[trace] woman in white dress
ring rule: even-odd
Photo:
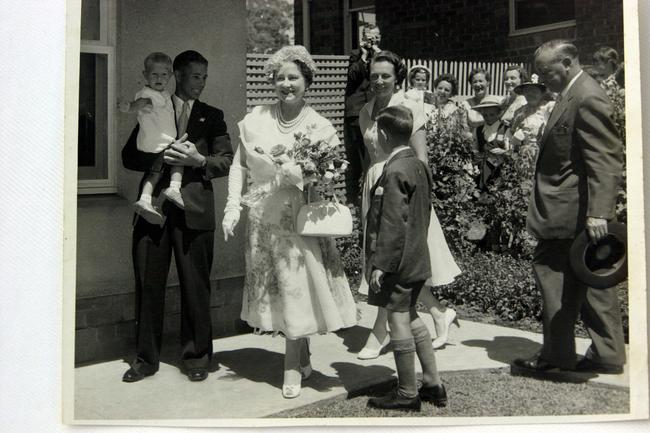
[[[229,176],[228,197],[222,225],[225,239],[234,235],[234,229],[240,217],[243,185],[248,184],[248,189],[255,194],[244,195],[244,204],[249,207],[245,242],[246,273],[241,318],[260,333],[282,334],[286,340],[282,394],[286,398],[298,397],[301,386],[301,377],[306,379],[310,373],[308,336],[354,326],[356,322],[356,307],[334,240],[330,238],[302,237],[296,233],[295,222],[298,211],[305,202],[302,186],[302,173],[298,165],[290,161],[279,164],[273,160],[278,144],[289,150],[295,145],[295,133],[304,133],[313,142],[320,142],[322,146],[338,146],[340,142],[331,123],[310,107],[304,99],[305,91],[312,82],[316,67],[307,50],[301,46],[288,46],[282,48],[268,60],[265,68],[276,89],[278,102],[272,105],[256,106],[239,124],[241,143],[236,152]]]
[[[382,51],[373,58],[370,65],[370,83],[375,96],[360,110],[359,121],[365,144],[370,156],[371,164],[364,183],[362,199],[362,220],[365,224],[366,214],[369,207],[370,191],[382,172],[387,156],[377,144],[376,115],[386,106],[403,105],[411,109],[413,116],[413,131],[409,144],[414,150],[418,158],[427,163],[427,152],[425,130],[425,117],[420,104],[408,98],[398,90],[406,75],[406,67],[400,57],[390,51]],[[454,277],[460,273],[449,251],[437,218],[432,210],[428,234],[428,244],[431,258],[432,278],[425,284],[431,286],[451,283]],[[361,359],[374,359],[389,342],[387,327],[387,311],[380,307],[373,328],[364,347],[357,356]],[[435,321],[438,321],[442,330],[443,323],[450,315],[445,316],[444,309],[428,290],[422,290],[419,300],[427,305]],[[360,293],[368,292],[367,282],[362,280]],[[440,278],[440,273],[453,274],[448,277],[446,275]],[[454,314],[452,320],[458,323]]]

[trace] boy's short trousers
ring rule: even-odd
[[[369,287],[368,300],[368,304],[379,307],[383,307],[390,311],[401,312],[406,312],[415,306],[420,292],[426,281],[422,281],[406,284],[398,284],[396,274],[386,274],[382,284],[378,293],[376,293]]]

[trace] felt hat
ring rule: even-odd
[[[480,103],[472,107],[472,109],[477,110],[485,109],[490,108],[501,108],[502,104],[502,97],[494,95],[486,95]]]
[[[608,234],[595,245],[591,242],[586,230],[576,237],[570,249],[570,264],[577,278],[589,286],[598,289],[605,289],[614,286],[627,278],[627,233],[625,224],[615,222],[608,224]]]
[[[523,83],[517,86],[512,90],[519,95],[523,94],[523,90],[527,87],[535,87],[539,88],[543,92],[545,92],[547,88],[545,84],[539,82],[539,78],[536,74],[532,74],[529,81]]]

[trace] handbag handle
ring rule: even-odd
[[[311,203],[311,195],[312,185],[310,184],[307,188],[307,204]],[[337,196],[335,191],[332,196],[333,196],[333,200],[336,204],[340,204],[340,202]]]

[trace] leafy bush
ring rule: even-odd
[[[533,275],[530,261],[515,258],[508,255],[489,251],[478,251],[474,254],[465,256],[457,260],[463,272],[452,284],[435,288],[434,293],[439,297],[455,305],[463,305],[481,312],[492,314],[505,320],[514,321],[526,318],[541,319],[541,295],[536,286]]]
[[[336,240],[345,272],[349,282],[350,286],[353,290],[357,290],[360,284],[363,270],[363,263],[362,234],[360,221],[358,217],[360,213],[359,209],[349,205],[353,214],[353,232],[351,236],[343,237]],[[343,201],[343,197],[338,198]]]
[[[460,107],[451,114],[446,116],[441,111],[434,111],[427,121],[426,126],[429,165],[431,170],[433,183],[433,205],[450,247],[454,252],[469,252],[475,247],[467,238],[467,233],[479,219],[480,211],[477,207],[475,201],[478,196],[474,177],[478,172],[477,166],[473,162],[472,137],[465,129],[465,111]]]
[[[526,222],[528,203],[533,187],[533,180],[537,150],[536,145],[525,144],[505,157],[500,169],[500,174],[489,187],[488,192],[481,201],[484,205],[484,219],[490,230],[489,246],[491,250],[502,252],[520,258],[530,258],[537,241],[526,231]]]

